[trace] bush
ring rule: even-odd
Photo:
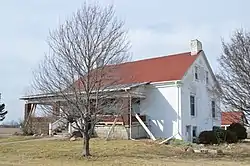
[[[237,136],[238,139],[240,140],[245,139],[247,138],[247,134],[246,129],[244,126],[239,123],[232,123],[228,128],[227,130],[233,132],[235,132]]]
[[[217,128],[213,128],[213,133],[214,131],[217,140],[217,144],[224,143],[226,141],[226,137],[227,135],[226,130],[224,130],[220,128],[216,127]]]
[[[218,144],[227,142],[228,143],[236,143],[238,141],[236,133],[231,131],[225,130],[218,128],[213,129],[215,130],[209,131],[205,131],[201,132],[198,138],[198,143],[201,144]]]
[[[201,144],[217,144],[218,142],[214,131],[202,131],[199,136],[198,139],[198,143]]]
[[[70,138],[72,137],[79,138],[77,137],[83,138],[83,136],[81,132],[79,131],[73,131],[70,137]]]
[[[213,130],[221,130],[221,127],[219,126],[213,126]]]
[[[234,143],[238,142],[237,134],[236,133],[229,130],[224,130],[225,132],[225,141],[230,144],[230,143]]]

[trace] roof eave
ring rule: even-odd
[[[53,93],[55,94],[41,94],[35,95],[25,96],[18,99],[22,100],[26,100],[39,99],[50,98],[59,97],[65,95],[71,95],[74,93],[67,93],[63,94],[59,93],[60,94]],[[103,90],[103,91],[101,89],[101,92],[110,92],[121,91],[129,90],[136,87],[146,85],[150,83],[151,82],[141,82],[143,83],[132,84],[124,87],[119,88],[115,88],[107,89]],[[96,93],[98,91],[92,91],[92,93]],[[84,91],[83,91],[81,92],[80,93],[80,94],[84,94]]]

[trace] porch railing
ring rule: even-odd
[[[61,117],[61,118],[52,123],[49,123],[49,135],[52,135],[52,132],[57,129],[61,127],[66,124],[67,124],[67,120],[65,118]]]

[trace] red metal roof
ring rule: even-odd
[[[107,73],[106,79],[107,77],[106,84],[110,78],[117,78],[116,84],[126,84],[135,83],[152,82],[156,82],[176,80],[181,80],[185,73],[196,59],[198,57],[199,53],[196,55],[191,55],[191,52],[182,53],[159,57],[147,59],[123,63],[116,65],[112,65],[104,67],[108,74]],[[80,79],[74,83],[80,87],[82,86]]]
[[[239,112],[233,111],[235,112],[222,112],[221,115],[221,125],[229,125],[233,123],[239,123],[242,119],[243,114],[244,116],[243,112]]]
[[[198,55],[192,55],[192,57],[190,52],[185,52],[187,53],[183,53],[172,55],[160,57],[136,61],[124,63],[119,65],[118,69],[122,74],[123,75],[122,80],[123,78],[122,83],[143,82],[158,82],[163,81],[180,80],[191,65],[195,60],[197,56]]]
[[[191,52],[185,52],[187,53],[183,53],[160,57],[135,61],[125,63],[118,65],[118,66],[115,72],[120,74],[122,80],[119,82],[124,84],[127,83],[149,82],[171,81],[172,80],[181,80],[185,73],[195,60],[197,57],[197,55],[191,55]]]

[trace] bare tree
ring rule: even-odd
[[[50,48],[50,52],[45,57],[38,69],[34,73],[34,81],[33,85],[36,93],[49,94],[55,95],[64,100],[57,105],[61,108],[60,116],[75,124],[75,128],[81,132],[84,137],[83,156],[90,156],[89,143],[91,135],[93,129],[98,120],[98,115],[103,114],[107,106],[115,105],[121,102],[118,96],[112,91],[119,82],[121,73],[115,74],[114,70],[116,70],[117,64],[127,61],[129,57],[127,53],[129,47],[129,43],[127,39],[127,33],[124,27],[124,22],[117,19],[113,6],[105,7],[101,7],[96,4],[87,5],[85,3],[75,14],[56,30],[50,33],[48,44]]]
[[[220,84],[222,91],[221,98],[224,105],[226,109],[230,109],[243,111],[246,114],[250,114],[250,56],[250,33],[243,30],[244,29],[240,29],[235,31],[231,38],[230,42],[226,43],[227,42],[222,41],[223,52],[218,60],[220,66],[219,71],[217,78]]]

